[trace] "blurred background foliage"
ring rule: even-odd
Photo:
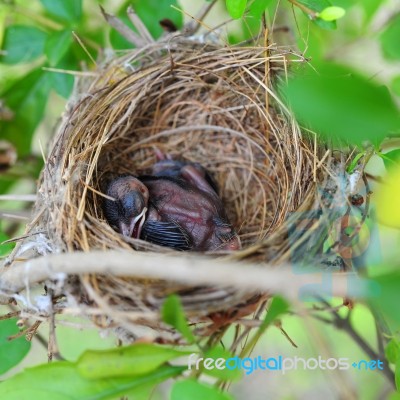
[[[345,317],[346,312],[355,331],[370,348],[377,348],[376,342],[385,343],[385,350],[378,349],[376,354],[386,358],[400,383],[399,315],[398,310],[400,287],[399,259],[400,197],[400,3],[395,0],[219,0],[206,20],[208,26],[220,26],[218,33],[233,45],[257,36],[263,23],[269,30],[269,42],[297,50],[310,62],[293,66],[288,80],[276,86],[305,129],[312,129],[337,146],[357,145],[354,164],[366,154],[367,145],[373,145],[374,153],[366,168],[373,182],[375,219],[369,222],[370,235],[364,258],[369,276],[379,287],[380,293],[364,304],[356,303],[352,311],[340,309],[337,315]],[[130,25],[125,9],[132,5],[155,39],[164,33],[159,21],[168,18],[179,29],[206,1],[172,0],[0,0],[0,195],[33,194],[53,130],[74,88],[76,77],[91,73],[99,63],[111,57],[113,53],[129,49],[133,46],[105,23],[98,5]],[[322,372],[294,371],[284,376],[261,371],[236,382],[232,391],[238,398],[265,399],[339,398],[339,394],[352,393],[361,399],[399,398],[383,375],[375,371]],[[282,317],[283,309],[278,312],[280,320],[268,325],[268,332],[254,349],[254,355],[313,357],[320,355],[358,359],[367,357],[357,341],[337,322],[326,323],[331,311],[322,311],[320,320],[288,314]],[[57,336],[62,357],[70,363],[64,365],[65,385],[77,383],[76,367],[84,350],[112,348],[116,342],[114,337],[102,338],[86,324],[72,318],[65,326],[59,326]],[[0,374],[6,379],[24,367],[44,363],[46,356],[45,343],[38,339],[29,344],[23,337],[11,342],[6,338],[18,334],[17,320],[0,321]],[[0,257],[5,257],[14,246],[6,240],[23,233],[23,225],[29,216],[30,203],[3,196],[0,203]],[[165,390],[152,391],[155,384],[182,371],[153,367],[150,387],[140,382],[134,398],[165,398]],[[230,398],[192,381],[183,381],[172,390],[171,399],[193,398],[194,393],[216,399]],[[173,298],[164,313],[165,320],[183,333],[185,337],[195,341]],[[53,370],[37,369],[30,375],[20,375],[17,381],[9,380],[11,389],[45,379]],[[383,314],[390,328],[380,342],[375,326],[376,310]],[[282,336],[281,325],[299,347],[294,347]],[[82,380],[82,398],[92,398]],[[332,306],[339,307],[342,299],[332,299]],[[39,329],[44,338],[47,334],[45,326]],[[3,315],[11,310],[3,308]]]

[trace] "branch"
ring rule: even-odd
[[[190,285],[203,285],[233,287],[240,290],[252,292],[257,291],[279,293],[292,300],[298,300],[300,289],[302,295],[307,294],[311,295],[324,293],[332,296],[353,297],[365,295],[363,283],[354,273],[333,273],[329,275],[325,272],[299,273],[298,268],[293,268],[289,265],[283,265],[278,268],[267,264],[259,265],[193,256],[169,254],[159,254],[139,252],[135,253],[123,251],[95,251],[86,253],[80,252],[50,255],[15,264],[9,267],[4,268],[0,274],[0,293],[10,296],[33,284],[49,280],[57,280],[65,274],[69,275],[96,274],[162,279]]]
[[[128,41],[134,45],[139,48],[144,46],[146,44],[145,41],[130,28],[121,21],[121,20],[114,16],[105,12],[105,10],[100,5],[101,12],[103,16],[109,25],[117,31]]]
[[[347,333],[352,339],[373,361],[381,357],[383,353],[377,353],[356,331],[352,325],[350,321],[350,311],[345,318],[340,316],[337,310],[332,309],[329,303],[325,299],[320,299],[321,302],[326,305],[333,318],[334,319],[330,320],[317,316],[313,317],[317,319],[326,323],[332,324],[334,326],[338,329],[343,331]],[[391,385],[395,386],[395,380],[394,373],[385,363],[382,372],[391,384]]]

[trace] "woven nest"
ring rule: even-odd
[[[246,262],[270,265],[290,261],[321,261],[321,254],[327,253],[323,245],[332,234],[331,223],[345,212],[337,204],[345,204],[349,190],[340,191],[338,181],[345,176],[346,155],[335,156],[315,142],[315,137],[303,134],[277,96],[276,87],[293,55],[272,47],[231,47],[210,43],[206,44],[180,36],[170,36],[131,51],[103,66],[92,76],[81,79],[79,96],[71,99],[56,135],[40,180],[34,218],[28,227],[25,242],[33,243],[38,253],[59,253],[80,251],[122,249],[131,253],[133,258],[140,252],[175,253],[171,250],[136,239],[127,240],[111,228],[105,219],[102,208],[104,179],[111,174],[145,174],[156,161],[156,149],[176,159],[199,163],[207,169],[216,181],[229,218],[241,238],[242,250],[228,255],[179,253],[179,257],[208,257],[211,264],[218,256],[241,261],[246,269]],[[212,317],[236,309],[235,315],[243,315],[255,310],[265,297],[259,293],[251,293],[220,287],[188,286],[165,280],[93,274],[64,280],[58,301],[73,302],[77,307],[97,309],[96,323],[104,327],[122,325],[113,317],[121,310],[127,322],[155,328],[158,336],[169,329],[160,322],[158,311],[168,294],[178,293],[191,322],[216,320]],[[342,267],[342,261],[331,263]]]

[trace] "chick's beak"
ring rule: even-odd
[[[142,228],[145,221],[147,209],[148,208],[144,207],[141,213],[134,218],[133,218],[129,224],[126,224],[123,222],[120,223],[120,230],[123,235],[127,237],[139,238],[141,233]]]

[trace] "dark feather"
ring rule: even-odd
[[[189,165],[193,165],[204,177],[205,181],[211,186],[214,191],[218,194],[219,190],[218,186],[216,182],[206,169],[202,167],[199,163],[194,163],[181,161],[167,160],[163,160],[156,163],[153,167],[153,171],[152,175],[159,177],[164,177],[177,178],[182,179],[182,170],[185,166]]]
[[[177,224],[173,222],[167,222],[159,221],[147,220],[144,225],[142,230],[141,237],[142,239],[155,244],[162,246],[184,251],[192,248],[191,240],[187,233]]]

